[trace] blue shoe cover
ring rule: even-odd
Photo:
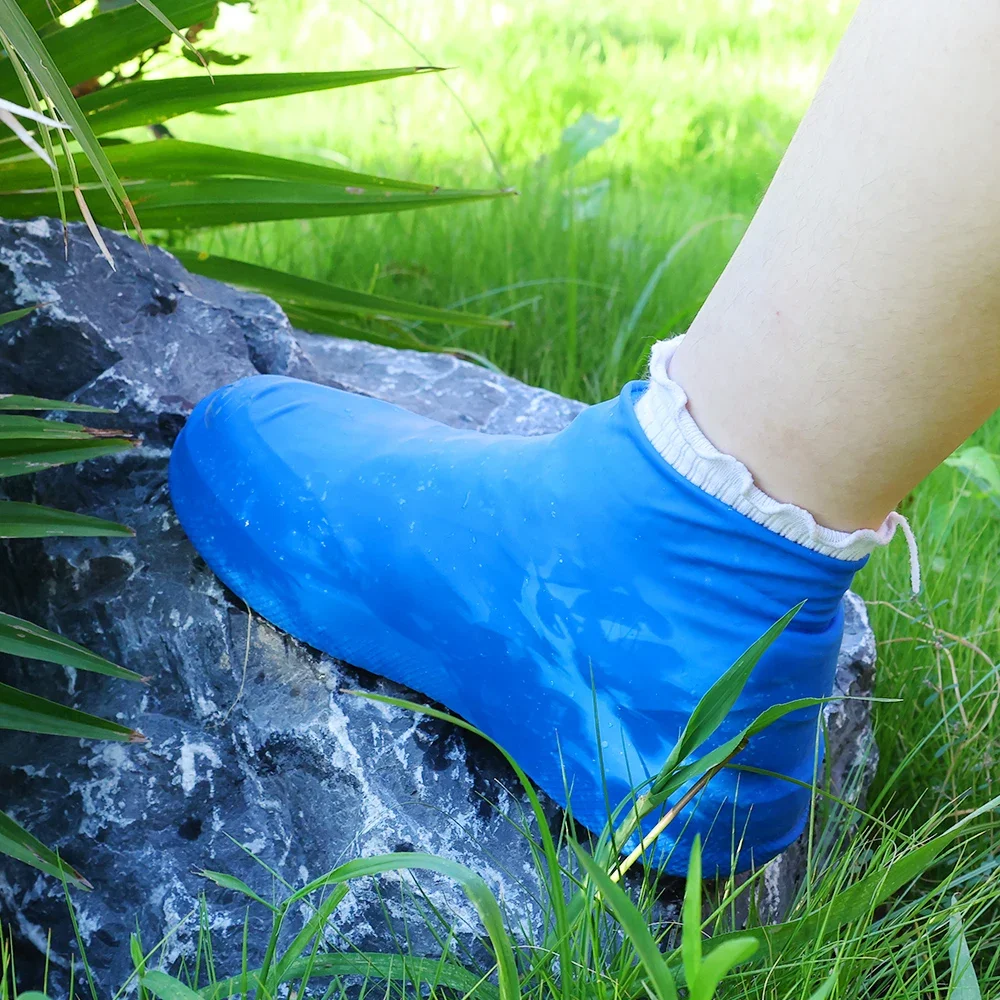
[[[221,579],[263,617],[322,651],[423,693],[449,707],[504,746],[548,795],[565,805],[568,786],[575,819],[600,832],[612,807],[659,770],[701,694],[775,621],[804,598],[808,602],[756,667],[744,693],[710,745],[731,738],[771,704],[831,693],[842,628],[841,599],[863,561],[840,561],[791,542],[726,506],[677,474],[650,445],[633,412],[646,383],[629,383],[616,399],[589,408],[560,434],[526,437],[457,430],[378,400],[284,377],[259,376],[216,391],[197,406],[173,450],[169,477],[174,507],[190,539]],[[725,769],[657,841],[653,863],[670,873],[685,873],[690,842],[701,833],[706,874],[743,870],[768,860],[799,837],[811,799],[801,785]],[[816,754],[816,712],[803,709],[754,738],[739,762],[811,782]]]

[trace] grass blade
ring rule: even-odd
[[[119,215],[130,207],[128,195],[107,159],[106,155],[90,128],[69,87],[33,28],[14,0],[0,0],[0,21],[4,26],[4,32],[27,70],[73,132],[74,137],[92,165]]]
[[[847,923],[864,918],[902,888],[929,868],[943,852],[957,840],[970,824],[1000,807],[999,795],[964,817],[946,831],[889,864],[886,868],[871,873],[839,893],[829,902],[806,917],[784,923],[716,936],[713,940],[713,950],[726,941],[748,936],[755,938],[770,955],[795,940],[810,942],[823,940],[835,929]]]
[[[702,961],[702,906],[701,891],[702,873],[700,836],[696,835],[691,849],[682,907],[681,948],[685,978],[690,992],[693,997],[697,988]]]
[[[101,11],[70,26],[46,32],[44,42],[54,72],[61,75],[71,86],[101,76],[167,39],[167,32],[151,15],[137,5],[131,4],[112,11]],[[185,27],[211,19],[217,0],[158,0],[158,8],[175,23]],[[18,82],[14,68],[0,61],[0,94],[17,94]],[[18,0],[18,6],[23,9],[25,0]],[[52,3],[53,10],[57,11],[59,5]]]
[[[625,893],[587,853],[574,843],[573,848],[582,867],[621,926],[646,971],[655,996],[660,1000],[678,1000],[678,993],[671,974],[656,942],[653,938],[642,914]]]
[[[199,874],[222,888],[229,889],[240,893],[277,914],[279,909],[257,894],[253,889],[240,879],[234,876],[223,873],[207,870],[202,870]]]
[[[169,143],[155,142],[126,143],[107,147],[108,158],[118,173],[133,185],[156,180],[176,183],[221,177],[265,178],[355,188],[431,194],[438,190],[436,186],[351,171],[338,167],[220,146],[173,139]],[[36,159],[23,157],[15,160],[0,160],[0,191],[9,194],[26,191],[44,191],[51,187],[50,175]],[[98,176],[82,153],[71,158],[81,184],[90,187],[100,184]]]
[[[33,312],[39,306],[34,305],[1,313],[0,314],[0,327],[22,318]]]
[[[801,602],[780,618],[738,658],[726,672],[713,684],[697,704],[660,774],[670,772],[712,736],[729,713],[742,692],[753,670],[763,655],[796,615],[805,602]],[[656,793],[657,785],[655,781],[651,792]]]
[[[504,926],[502,914],[496,900],[483,879],[459,863],[432,855],[419,853],[391,853],[380,856],[351,861],[297,891],[286,901],[286,905],[298,900],[327,885],[391,871],[405,871],[424,870],[441,874],[456,881],[476,910],[486,930],[493,948],[498,970],[500,1000],[519,1000],[520,993],[517,969],[511,943]]]
[[[282,982],[291,982],[301,977],[309,969],[313,978],[348,976],[365,977],[434,988],[443,987],[476,996],[480,1000],[499,1000],[500,994],[495,985],[456,963],[405,955],[362,952],[330,952],[296,960],[284,972]],[[201,1000],[224,1000],[246,990],[243,973],[199,990]],[[246,972],[246,982],[259,982],[260,970]]]
[[[949,928],[951,936],[949,943],[950,983],[950,1000],[982,1000],[982,994],[978,978],[976,974],[964,929],[961,912],[956,907],[949,915]]]
[[[755,939],[745,936],[734,938],[719,945],[704,959],[700,966],[695,986],[690,987],[690,1000],[712,1000],[718,985],[727,974],[737,965],[749,960],[758,950],[758,943]]]
[[[295,219],[348,217],[425,209],[506,197],[514,192],[504,190],[436,190],[432,192],[354,189],[350,186],[337,186],[252,178],[211,177],[182,184],[156,180],[129,181],[129,190],[135,194],[135,208],[141,209],[146,228],[181,232],[243,223]],[[28,217],[53,214],[58,206],[54,191],[30,191],[23,193],[0,192],[0,210],[7,217]],[[97,187],[85,191],[94,219],[104,218],[118,207]],[[79,208],[67,203],[68,218],[79,221],[85,218]]]

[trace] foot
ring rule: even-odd
[[[863,560],[835,559],[793,542],[712,497],[669,466],[640,427],[634,406],[647,385],[630,383],[616,399],[587,409],[559,434],[528,438],[456,430],[386,403],[298,380],[262,375],[219,390],[199,404],[174,448],[170,473],[173,502],[188,536],[221,579],[265,618],[322,651],[419,691],[451,708],[504,746],[547,793],[564,805],[569,787],[574,817],[595,832],[605,826],[607,811],[661,766],[698,699],[748,645],[799,600],[808,602],[760,663],[717,740],[730,738],[770,704],[831,692],[842,628],[841,598]],[[797,785],[744,772],[724,771],[657,843],[655,863],[681,875],[694,834],[702,834],[706,872],[742,870],[773,857],[801,834],[809,807],[809,792]],[[752,741],[741,762],[810,782],[814,771],[816,712],[788,716]]]

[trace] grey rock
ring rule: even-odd
[[[22,321],[0,328],[0,386],[6,391],[72,398],[117,410],[103,422],[142,434],[142,446],[127,454],[9,482],[12,495],[121,521],[135,528],[134,540],[79,539],[8,542],[0,552],[0,607],[50,627],[151,678],[149,687],[7,658],[0,668],[4,680],[138,727],[150,740],[141,747],[1,733],[0,805],[87,874],[96,891],[75,897],[90,964],[106,987],[120,983],[129,972],[128,936],[138,923],[147,944],[189,915],[204,891],[220,970],[235,969],[242,936],[245,901],[198,876],[203,867],[233,873],[270,895],[270,877],[234,840],[297,886],[354,857],[393,851],[427,851],[457,860],[481,873],[520,927],[540,920],[539,889],[528,847],[508,819],[528,823],[525,797],[497,751],[444,723],[344,693],[348,689],[420,697],[310,649],[261,620],[219,584],[185,539],[170,506],[165,482],[169,448],[195,403],[214,388],[255,372],[289,374],[387,399],[457,427],[528,434],[558,431],[583,405],[447,356],[400,351],[294,331],[273,301],[189,274],[167,253],[106,233],[119,268],[112,273],[82,227],[71,226],[68,263],[58,222],[0,222],[0,312],[28,303],[47,303]],[[339,926],[357,947],[395,950],[403,918],[414,948],[435,953],[436,943],[414,915],[427,908],[405,876],[356,883],[338,914]],[[51,927],[56,962],[65,965],[72,947],[61,886],[27,867],[0,861],[0,910],[24,941],[41,948]],[[875,759],[866,704],[852,700],[826,710],[835,793],[862,796]],[[838,683],[853,695],[871,692],[874,646],[861,600],[850,598]],[[479,925],[458,889],[439,877],[420,877],[420,886],[458,934],[473,942]],[[784,911],[802,879],[802,849],[797,845],[770,868],[762,903],[773,916]],[[167,947],[168,959],[190,950],[197,922],[189,917]],[[251,910],[250,947],[267,939],[267,913]]]

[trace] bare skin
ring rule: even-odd
[[[765,493],[809,509],[821,524],[843,530],[877,526],[912,488],[1000,406],[1000,58],[1000,5],[993,0],[863,0],[823,82],[742,242],[674,356],[669,375],[686,389],[695,419],[716,446],[744,461]]]

